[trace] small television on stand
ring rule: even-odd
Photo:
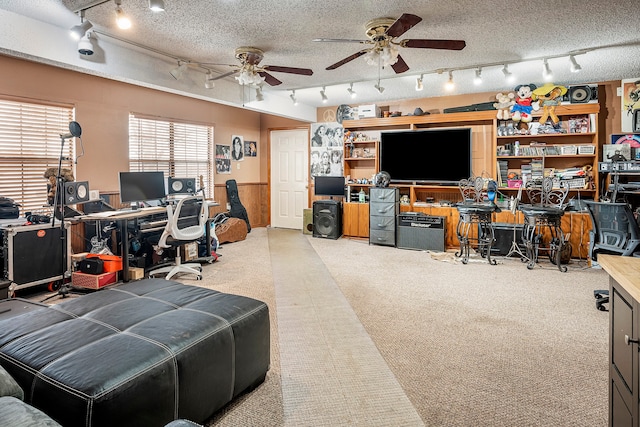
[[[156,201],[163,200],[166,196],[166,192],[164,172],[160,171],[144,171],[142,172],[119,172],[119,178],[120,200],[122,204],[129,203],[134,210],[139,206],[144,206],[144,202]]]
[[[332,201],[334,197],[338,197],[342,198],[345,194],[345,176],[314,176],[314,196],[328,196]]]

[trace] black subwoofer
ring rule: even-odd
[[[322,201],[317,201],[313,203],[313,237],[336,239],[340,237],[342,233],[341,226],[342,221],[341,214],[341,206],[340,202],[329,200],[324,200]]]

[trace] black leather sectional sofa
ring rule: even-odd
[[[267,305],[261,301],[161,279],[147,279],[102,290],[0,321],[0,363],[24,391],[24,401],[39,409],[64,426],[161,426],[180,418],[203,422],[237,395],[261,384],[268,370],[270,358],[269,314]]]

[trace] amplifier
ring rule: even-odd
[[[445,251],[445,234],[446,226],[445,221],[446,217],[442,216],[431,216],[418,213],[404,213],[397,216],[397,228],[396,245],[398,248],[422,250]]]

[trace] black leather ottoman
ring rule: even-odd
[[[162,426],[175,419],[182,418],[202,422],[243,391],[252,389],[263,381],[269,368],[270,348],[268,308],[265,303],[249,298],[160,279],[147,279],[110,288],[0,321],[0,363],[24,390],[26,402],[40,409],[64,426]]]

